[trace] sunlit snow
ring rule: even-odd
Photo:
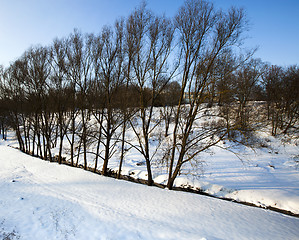
[[[8,147],[3,142],[0,146],[0,190],[0,236],[11,233],[12,239],[75,239],[296,239],[299,235],[299,219],[267,210],[242,205],[195,194],[166,190],[100,176],[83,170],[45,161],[26,155],[15,149]]]

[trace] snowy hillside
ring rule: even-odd
[[[207,151],[202,152],[195,160],[192,164],[186,164],[175,181],[174,186],[179,187],[186,187],[202,191],[214,196],[232,199],[238,201],[251,203],[259,206],[276,208],[291,212],[294,214],[299,214],[299,157],[298,139],[292,139],[286,135],[281,137],[274,137],[270,135],[269,130],[264,132],[257,132],[253,143],[252,148],[229,141],[222,141]],[[121,173],[136,179],[142,179],[147,180],[147,169],[143,158],[138,151],[132,149],[126,153]],[[155,182],[161,184],[166,184],[168,179],[167,170],[159,162],[162,157],[158,153],[152,162],[153,177]],[[120,144],[117,144],[117,150],[109,162],[108,168],[116,172],[118,171],[120,155],[119,152]],[[8,141],[4,143],[18,148],[18,146],[14,132],[9,132]],[[95,164],[95,158],[93,154],[87,154],[88,166],[93,168]],[[131,143],[137,144],[132,129],[127,129],[127,135],[131,137]],[[68,144],[64,144],[63,155],[70,160],[68,148]],[[90,146],[89,152],[96,152],[96,144]],[[97,168],[99,172],[102,169],[103,161],[99,161]],[[59,153],[58,147],[52,149],[53,156]],[[157,142],[151,141],[151,149],[155,149]],[[83,165],[82,154],[79,159],[79,164]],[[157,135],[160,130],[157,127]],[[228,147],[229,151],[224,149]]]
[[[299,233],[299,219],[267,210],[245,206],[194,194],[165,190],[99,176],[83,170],[40,160],[24,154],[17,150],[8,147],[1,143],[0,148],[0,190],[0,236],[4,237],[10,234],[11,239],[168,239],[298,239]]]

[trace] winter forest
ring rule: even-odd
[[[272,65],[254,57],[255,49],[244,49],[242,45],[248,28],[247,18],[243,9],[231,8],[226,11],[216,9],[209,1],[187,0],[172,19],[155,14],[144,4],[133,10],[129,16],[117,19],[114,25],[104,27],[99,34],[90,33],[86,34],[75,29],[68,37],[54,40],[50,46],[32,46],[7,68],[0,67],[0,125],[2,137],[6,139],[8,131],[14,130],[20,151],[48,160],[84,168],[104,175],[122,178],[122,167],[130,153],[140,159],[136,164],[146,166],[146,184],[154,185],[153,169],[157,169],[168,176],[166,184],[168,189],[172,189],[176,178],[182,174],[196,175],[203,164],[199,155],[222,141],[227,141],[255,148],[255,131],[267,131],[271,136],[286,135],[298,138],[299,90],[299,67],[295,65],[286,67]],[[112,170],[109,165],[111,159],[116,159],[118,163],[117,170]],[[229,145],[222,147],[230,152]]]

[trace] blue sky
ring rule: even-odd
[[[8,66],[9,62],[16,60],[23,52],[31,46],[37,44],[46,45],[50,44],[55,37],[63,37],[68,36],[76,27],[84,33],[98,33],[105,24],[113,24],[116,19],[121,16],[127,16],[143,0],[27,0],[0,0],[0,64]],[[214,0],[213,2],[217,8],[221,8],[226,9],[231,6],[244,7],[246,11],[250,24],[250,31],[246,34],[250,37],[244,43],[246,47],[250,48],[260,46],[255,56],[260,58],[273,64],[284,65],[299,64],[299,0]],[[157,13],[164,13],[170,17],[174,15],[179,7],[183,4],[184,0],[147,0],[150,9]]]

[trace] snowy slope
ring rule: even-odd
[[[200,189],[209,194],[219,197],[223,197],[239,201],[252,203],[258,206],[268,207],[269,206],[289,211],[295,214],[299,214],[299,141],[283,137],[273,137],[268,133],[261,132],[257,134],[256,144],[255,142],[253,148],[247,147],[227,141],[223,141],[214,147],[212,147],[207,151],[200,154],[197,159],[202,165],[199,164],[199,169],[193,169],[187,164],[182,172],[188,173],[190,170],[192,174],[183,174],[176,179],[175,186],[180,187],[190,187],[196,189]],[[127,175],[134,173],[131,177],[147,179],[146,170],[146,166],[137,166],[136,163],[142,161],[141,157],[132,153],[127,154],[125,164],[126,168],[123,169],[123,174]],[[168,175],[158,167],[153,169],[155,183],[167,184]],[[117,155],[108,165],[117,172],[119,160]],[[223,149],[229,147],[230,151]]]
[[[255,133],[251,144],[254,148],[250,148],[232,141],[222,141],[197,156],[192,163],[183,165],[182,173],[176,180],[174,185],[177,187],[187,187],[200,190],[217,197],[222,197],[244,202],[252,203],[258,206],[267,207],[272,207],[288,211],[299,215],[299,139],[284,135],[273,137],[270,130],[266,128],[260,130]],[[129,175],[134,178],[139,179],[147,179],[147,171],[143,156],[135,149],[133,148],[126,152],[122,172],[123,175]],[[159,163],[162,160],[161,147],[151,162],[154,181],[161,184],[166,184],[168,179],[167,168]],[[118,145],[115,153],[109,161],[108,167],[117,173],[120,159],[120,146]],[[14,132],[9,131],[8,141],[5,143],[15,147],[19,147]],[[131,143],[136,145],[138,141],[135,136],[133,130],[128,128],[126,134]],[[69,146],[65,139],[62,155],[69,160],[70,158]],[[87,158],[88,166],[93,168],[95,164],[95,155],[88,153]],[[157,141],[150,141],[150,151],[154,151],[157,145]],[[103,162],[100,158],[96,167],[100,172]],[[53,156],[59,153],[58,145],[52,149]],[[90,152],[96,152],[96,145],[92,144],[88,150]],[[155,134],[159,134],[164,131],[156,127]],[[83,157],[81,153],[78,163],[83,165]],[[102,144],[100,151],[105,152]],[[159,115],[157,108],[154,113]],[[224,150],[227,147],[230,151]]]
[[[23,154],[15,149],[0,144],[0,236],[15,231],[15,236],[21,239],[299,239],[299,219],[274,212],[246,206],[189,193],[170,191],[99,176],[82,170],[40,160]]]
[[[242,157],[243,162],[233,154],[225,150],[220,149],[216,147],[211,148],[210,153],[205,153],[200,156],[205,160],[205,166],[204,173],[199,179],[189,180],[183,177],[177,181],[177,185],[189,185],[200,188],[206,192],[213,195],[251,203],[261,206],[270,206],[286,210],[299,215],[299,168],[292,165],[295,162],[292,157],[299,153],[299,147],[288,143],[284,146],[280,145],[278,139],[272,139],[272,151],[269,153],[269,148],[265,149],[259,148],[253,150],[243,147],[244,148],[232,149]]]

